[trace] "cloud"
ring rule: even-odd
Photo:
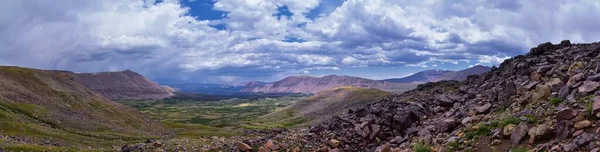
[[[156,79],[175,79],[189,81],[207,80],[217,82],[245,81],[255,79],[270,80],[293,74],[310,73],[314,71],[338,71],[350,67],[427,67],[446,68],[444,63],[458,64],[462,63],[496,65],[506,58],[527,52],[529,48],[545,41],[558,42],[563,39],[570,39],[574,42],[592,42],[600,40],[600,5],[596,0],[558,1],[524,0],[511,1],[493,0],[468,1],[416,0],[399,1],[385,0],[337,0],[333,1],[311,0],[302,1],[288,0],[215,0],[211,8],[223,15],[220,19],[204,20],[198,18],[203,14],[192,14],[195,6],[186,4],[195,2],[190,0],[179,1],[175,0],[83,1],[74,0],[54,1],[33,0],[29,1],[9,1],[0,6],[0,65],[15,65],[47,69],[59,69],[86,72],[132,69]]]

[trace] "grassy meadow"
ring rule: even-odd
[[[268,122],[260,121],[259,117],[270,113],[290,105],[297,101],[305,99],[309,97],[296,95],[294,96],[287,96],[243,99],[239,98],[225,99],[212,101],[189,99],[145,100],[147,101],[118,101],[126,105],[134,108],[154,119],[159,121],[168,128],[175,129],[178,137],[187,137],[191,138],[205,136],[227,136],[239,135],[243,129],[262,129],[278,127],[293,127],[295,123],[302,123],[300,122]]]

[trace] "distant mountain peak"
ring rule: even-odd
[[[411,84],[392,83],[388,82],[380,81],[357,77],[348,76],[344,75],[327,75],[322,77],[304,76],[290,76],[278,81],[271,83],[262,84],[250,83],[243,88],[240,92],[271,93],[316,93],[323,90],[329,89],[334,87],[349,86],[361,88],[374,88],[388,91],[392,91],[399,92],[414,88],[415,85]]]
[[[388,82],[403,83],[418,83],[433,82],[443,80],[464,80],[467,76],[477,74],[481,74],[489,71],[491,68],[486,66],[480,65],[476,65],[474,66],[460,71],[442,70],[435,69],[433,70],[428,70],[422,71],[406,77],[389,79],[383,80]]]

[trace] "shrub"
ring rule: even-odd
[[[413,151],[418,152],[432,152],[433,150],[431,146],[431,145],[428,144],[423,142],[418,142],[420,143],[416,143],[412,145],[412,147]]]
[[[491,127],[487,125],[479,125],[477,129],[469,131],[466,132],[465,135],[466,138],[471,139],[475,138],[475,137],[487,135],[491,132]]]
[[[553,97],[551,99],[550,97],[549,103],[552,105],[557,105],[563,102],[563,100],[559,98]]]
[[[453,150],[457,150],[459,147],[459,143],[455,141],[453,142],[451,142],[447,143],[447,145],[448,149]]]
[[[513,116],[511,116],[503,118],[500,122],[500,127],[504,128],[506,126],[510,124],[514,124],[516,125],[520,123],[520,119],[517,118]]]

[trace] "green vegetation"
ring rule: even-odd
[[[589,120],[590,119],[595,119],[595,114],[593,112],[593,102],[595,101],[591,100],[594,98],[594,95],[590,95],[583,97],[577,100],[578,102],[583,103],[584,103],[586,107],[586,111],[588,115],[587,114]]]
[[[253,99],[239,99],[237,98],[214,101],[180,100],[159,100],[137,101],[119,101],[122,103],[138,110],[154,119],[158,120],[168,128],[173,128],[178,130],[177,135],[181,137],[222,136],[226,137],[238,134],[236,130],[243,129],[257,129],[293,127],[308,120],[300,118],[286,121],[270,122],[262,122],[258,120],[258,117],[268,114],[278,109],[286,107],[290,105],[296,101],[306,99],[306,96],[285,96],[283,97],[273,97]]]
[[[537,123],[538,120],[537,116],[533,115],[525,115],[526,121],[530,123]]]
[[[500,125],[499,127],[503,128],[508,125],[511,124],[512,124],[516,125],[520,123],[520,119],[513,116],[509,116],[502,118],[500,121],[499,125]]]
[[[563,102],[563,100],[559,98],[553,97],[549,99],[549,103],[552,105],[557,105]]]
[[[494,126],[488,125],[480,124],[476,126],[474,130],[471,130],[465,131],[465,137],[469,139],[472,139],[476,137],[481,136],[489,135],[493,127]]]
[[[513,148],[509,151],[514,152],[526,152],[530,149],[529,148],[523,147],[517,147]]]
[[[25,152],[41,152],[52,151],[73,152],[78,151],[77,149],[73,148],[62,147],[50,146],[43,146],[27,144],[14,144],[12,145],[8,145],[3,147],[5,151]]]
[[[447,143],[447,148],[450,150],[458,150],[459,146],[460,146],[458,142],[454,141],[455,142],[451,142]]]
[[[420,143],[414,143],[412,146],[412,150],[416,152],[431,152],[433,151],[432,146],[428,144],[423,142],[418,142]]]

